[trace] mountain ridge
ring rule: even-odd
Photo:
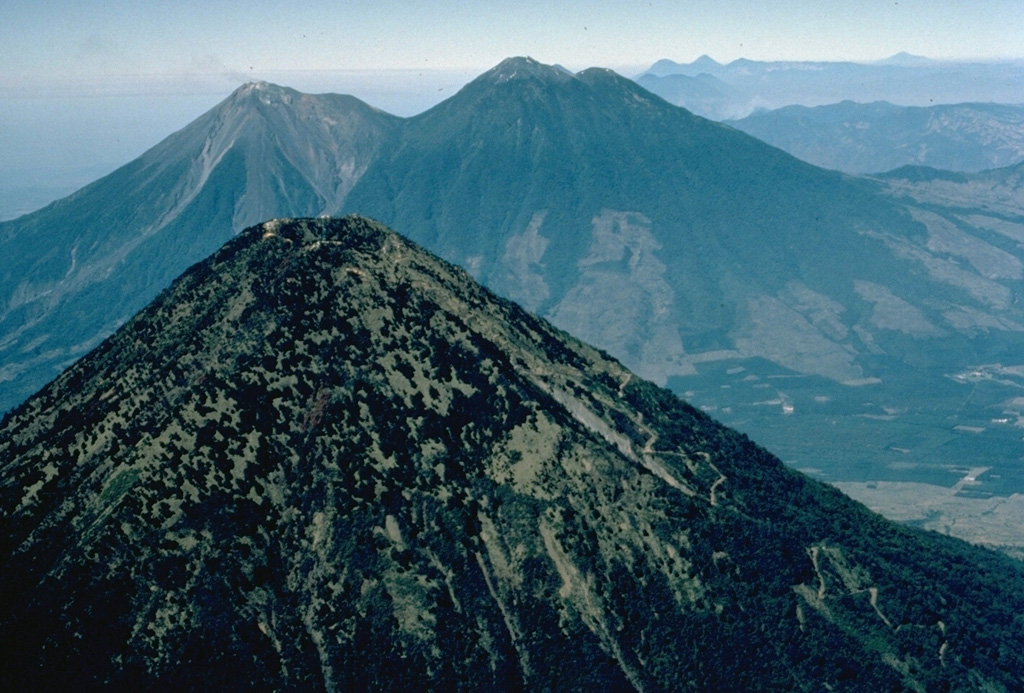
[[[690,104],[701,115],[718,120],[743,118],[761,109],[776,109],[791,105],[812,107],[836,103],[846,99],[866,103],[882,100],[906,106],[926,106],[972,102],[1019,103],[1021,93],[1011,87],[1024,76],[1024,62],[1019,60],[999,61],[963,61],[915,60],[911,57],[897,55],[879,62],[823,61],[762,61],[740,58],[726,64],[719,64],[700,59],[690,64],[661,60],[635,78],[646,87],[679,105]],[[702,99],[700,93],[690,90],[695,83],[671,79],[678,76],[694,78],[702,74],[713,75],[719,92],[714,99]]]
[[[1024,589],[1021,564],[958,541],[894,526],[829,488],[793,471],[758,447],[607,357],[476,284],[467,274],[372,221],[351,218],[272,220],[244,231],[187,272],[107,341],[0,422],[0,645],[0,680],[26,688],[59,688],[67,684],[164,689],[215,687],[335,689],[428,687],[683,690],[835,687],[847,690],[1018,685],[1023,666],[1017,649]]]
[[[879,173],[907,165],[921,165],[953,171],[979,171],[1012,165],[1024,160],[1024,140],[1019,133],[1024,120],[1024,106],[970,103],[913,107],[902,107],[883,101],[864,104],[846,101],[818,107],[789,106],[769,112],[762,111],[728,123],[815,165],[855,173]]]

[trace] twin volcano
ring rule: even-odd
[[[836,492],[784,467],[777,459],[609,358],[477,285],[468,275],[373,222],[354,218],[276,220],[248,229],[188,272],[103,344],[5,419],[0,429],[0,681],[13,690],[79,687],[301,689],[811,690],[821,687],[849,690],[1015,689],[1021,685],[1024,581],[1020,563],[960,542],[895,526]]]
[[[1015,299],[1024,289],[1024,211],[964,204],[953,210],[892,185],[817,169],[724,125],[698,118],[605,69],[574,73],[526,59],[510,59],[476,79],[448,100],[413,118],[394,118],[346,96],[306,95],[264,83],[245,85],[218,107],[120,170],[46,209],[0,226],[0,411],[15,406],[138,311],[189,265],[202,259],[243,228],[270,218],[359,213],[379,220],[469,272],[488,287],[621,360],[641,376],[669,387],[769,446],[796,466],[822,469],[827,479],[864,482],[900,478],[910,465],[930,481],[945,481],[980,453],[998,470],[982,479],[978,492],[1007,495],[1024,490],[1024,478],[1010,470],[1019,456],[1019,436],[1008,422],[1016,420],[1013,378],[1024,333],[1024,309]],[[998,369],[978,388],[955,379],[982,366]]]
[[[479,281],[608,351],[659,384],[692,375],[705,363],[768,361],[792,372],[843,382],[887,381],[934,359],[926,351],[939,343],[967,352],[977,332],[1019,332],[1024,316],[1008,297],[1021,281],[1019,253],[983,216],[948,215],[898,202],[879,185],[812,167],[731,128],[693,116],[607,70],[591,69],[574,74],[527,59],[510,59],[473,81],[451,98],[413,119],[394,118],[347,96],[306,94],[264,83],[247,84],[213,110],[118,171],[52,206],[0,226],[0,250],[9,260],[0,277],[0,410],[18,403],[153,298],[169,281],[245,227],[275,216],[361,213],[399,229],[437,254],[468,269]]]

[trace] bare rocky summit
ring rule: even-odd
[[[896,526],[829,488],[784,467],[775,457],[612,360],[477,285],[468,275],[371,221],[351,218],[271,221],[248,229],[186,274],[103,344],[3,420],[0,436],[0,684],[8,690],[111,688],[141,690],[551,689],[562,690],[1013,690],[1024,684],[1024,573],[1019,562],[961,542]]]

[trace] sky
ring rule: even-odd
[[[187,75],[220,73],[244,78],[289,70],[456,69],[485,70],[511,55],[527,55],[578,70],[589,66],[641,68],[663,57],[686,63],[706,53],[722,63],[741,57],[760,60],[875,60],[903,51],[934,58],[1023,58],[1024,10],[1020,0],[780,0],[626,1],[622,0],[485,2],[408,0],[341,1],[191,0],[128,3],[105,0],[0,0],[0,86],[31,85],[46,80],[82,80],[96,82],[133,75]]]
[[[13,188],[48,186],[65,193],[128,161],[212,107],[243,82],[261,78],[305,91],[349,93],[396,115],[414,115],[453,93],[462,85],[508,56],[523,55],[576,70],[593,66],[610,67],[631,78],[662,57],[687,63],[705,54],[723,63],[742,57],[755,60],[880,60],[902,51],[938,59],[1024,59],[1024,8],[1020,0],[703,0],[699,2],[647,0],[522,0],[518,2],[397,0],[361,1],[179,0],[175,2],[116,2],[109,0],[0,0],[0,197]]]

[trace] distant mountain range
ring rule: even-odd
[[[969,103],[998,103],[1019,104],[1023,99],[1020,88],[1024,75],[1024,61],[960,62],[932,60],[901,53],[888,60],[874,63],[788,61],[765,62],[741,59],[722,65],[705,55],[689,64],[660,60],[637,78],[638,83],[653,92],[700,115],[718,120],[743,118],[758,110],[772,110],[792,105],[819,106],[850,100],[862,103],[885,101],[905,106]]]
[[[185,274],[110,338],[0,423],[0,682],[8,690],[627,690],[650,691],[843,690],[848,691],[1019,690],[1024,683],[1024,566],[1010,558],[952,539],[896,526],[828,487],[787,468],[778,459],[597,351],[480,287],[465,273],[373,222],[354,218],[272,220],[243,232]]]
[[[911,165],[958,171],[978,171],[1004,167],[1024,161],[1024,105],[962,104],[916,107],[898,106],[885,102],[862,104],[845,101],[837,104],[816,107],[790,106],[771,111],[759,111],[743,119],[726,122],[743,131],[815,165],[855,173],[877,173]]]
[[[1000,227],[1006,235],[1018,242],[1024,243],[1024,238],[1009,220],[1020,213],[1024,183],[1024,161],[1016,165],[999,169],[974,173],[952,172],[924,166],[907,166],[881,174],[875,178],[886,182],[895,193],[906,196],[918,203],[944,208],[962,216],[987,214],[993,217],[981,223]]]
[[[359,212],[390,224],[508,298],[621,359],[641,376],[666,385],[773,448],[788,462],[817,470],[830,480],[863,482],[912,477],[944,490],[968,473],[963,466],[980,455],[993,472],[972,482],[974,493],[1004,495],[1024,491],[1019,459],[1016,384],[995,376],[979,387],[968,375],[989,364],[1017,365],[1024,335],[1024,310],[1016,299],[1024,279],[1024,204],[996,174],[973,181],[975,192],[1003,195],[999,208],[917,198],[891,182],[853,177],[814,167],[735,129],[697,117],[605,69],[575,73],[520,58],[504,61],[434,108],[411,119],[392,117],[350,97],[306,94],[264,83],[250,84],[137,160],[59,202],[0,227],[0,409],[13,407],[101,341],[189,266],[207,256],[242,228],[267,218]]]

